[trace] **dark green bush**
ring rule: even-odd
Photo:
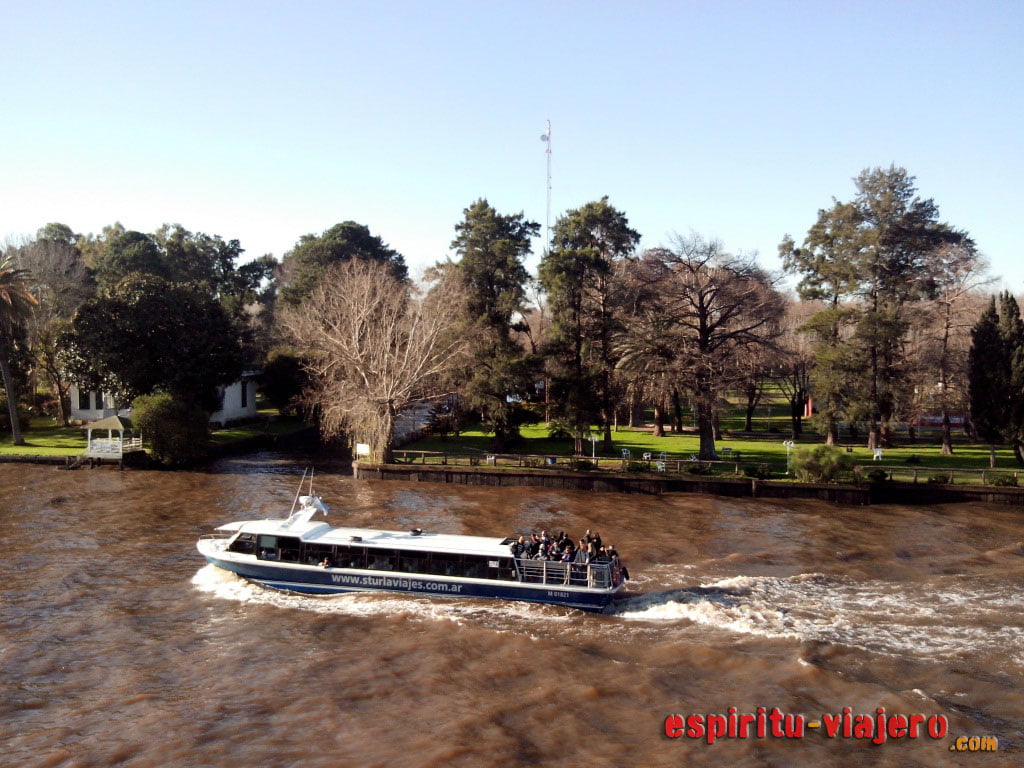
[[[1018,479],[1016,476],[1008,474],[1004,474],[1002,475],[997,475],[990,480],[991,485],[999,487],[1018,487]]]
[[[293,414],[298,412],[298,405],[303,389],[308,385],[308,377],[301,358],[287,353],[278,351],[272,353],[264,366],[260,381],[260,390],[267,400],[283,414]]]
[[[881,469],[874,469],[866,473],[867,480],[872,483],[880,483],[887,482],[889,478],[888,472]]]
[[[693,475],[698,475],[703,476],[712,475],[714,471],[711,465],[703,462],[696,462],[686,466],[686,473]]]
[[[936,473],[928,476],[927,482],[931,484],[949,484],[951,479],[949,475],[945,473]]]
[[[791,467],[797,479],[803,482],[836,482],[843,476],[851,472],[854,465],[854,460],[853,456],[836,447],[824,445],[798,448],[792,455]]]
[[[572,468],[579,471],[590,471],[596,468],[595,464],[590,460],[583,458],[578,458],[573,460],[572,464]]]
[[[743,466],[742,470],[745,477],[760,479],[769,479],[771,476],[771,472],[766,464],[749,464]]]
[[[167,392],[136,398],[132,405],[132,422],[135,430],[142,433],[144,439],[149,445],[151,455],[158,462],[167,466],[183,466],[195,463],[205,458],[208,450],[209,433],[208,414],[199,408],[176,400]]]
[[[917,465],[921,464],[921,458],[916,454],[912,454],[906,458],[905,463],[909,465]]]

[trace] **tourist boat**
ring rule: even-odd
[[[604,611],[623,586],[621,567],[609,561],[580,564],[514,558],[509,547],[516,539],[431,533],[416,529],[406,532],[334,527],[313,519],[318,512],[327,513],[328,507],[310,491],[310,495],[298,496],[287,519],[230,522],[201,537],[196,546],[208,562],[258,584],[283,590],[326,595],[352,592],[387,591],[459,597],[510,599],[554,604],[596,612]]]

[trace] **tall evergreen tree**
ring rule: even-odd
[[[456,236],[451,245],[460,258],[457,268],[466,292],[467,337],[470,341],[469,364],[464,391],[468,406],[480,413],[485,428],[495,434],[495,449],[501,451],[519,435],[518,427],[524,413],[518,404],[532,386],[534,378],[531,358],[512,335],[522,329],[529,275],[522,263],[531,250],[530,240],[539,232],[539,224],[526,220],[524,214],[504,215],[499,213],[482,197],[464,210],[464,220],[455,226]]]
[[[614,376],[616,364],[616,339],[621,330],[619,309],[622,302],[620,263],[633,253],[640,238],[639,233],[629,227],[627,217],[604,198],[565,213],[555,224],[552,246],[540,264],[540,282],[548,296],[554,320],[548,347],[553,393],[557,399],[556,415],[571,427],[580,451],[584,434],[596,415],[602,427],[604,452],[612,451],[611,425],[615,403]]]
[[[970,396],[970,409],[972,421],[978,436],[990,444],[990,466],[995,466],[995,445],[1002,441],[1007,420],[1008,369],[1005,363],[1006,349],[1000,329],[1000,319],[996,309],[996,302],[994,297],[972,330],[972,340],[968,360],[968,377]]]
[[[860,370],[848,409],[850,417],[864,416],[869,424],[869,448],[890,443],[892,422],[900,402],[904,363],[902,341],[907,328],[907,305],[927,297],[934,286],[927,256],[942,244],[970,243],[970,238],[938,220],[938,208],[932,200],[918,197],[913,178],[903,167],[866,169],[855,180],[857,195],[851,203],[836,203],[832,209],[820,211],[818,221],[810,230],[803,249],[796,250],[788,238],[781,247],[788,270],[803,273],[802,294],[809,298],[808,291],[831,283],[834,275],[842,276],[843,295],[852,299],[856,357]]]
[[[999,297],[1000,311],[999,331],[1003,346],[1001,364],[1006,383],[1006,411],[1003,431],[1006,439],[1011,445],[1015,457],[1019,464],[1024,464],[1024,321],[1022,321],[1020,308],[1014,296],[1005,290]]]
[[[282,269],[284,286],[281,291],[281,299],[288,306],[297,306],[321,280],[325,271],[330,265],[351,260],[378,262],[386,264],[392,275],[403,281],[407,279],[407,268],[402,255],[385,244],[379,236],[372,235],[367,226],[351,221],[346,221],[332,227],[319,235],[308,234],[301,237],[292,250],[284,255]]]

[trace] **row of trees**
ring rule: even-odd
[[[78,236],[64,225],[47,225],[32,241],[8,246],[4,253],[36,309],[26,322],[11,321],[2,329],[15,389],[34,390],[42,378],[63,404],[69,379],[128,399],[161,391],[211,411],[217,386],[234,378],[245,364],[266,367],[266,389],[309,409],[328,435],[345,433],[389,456],[395,415],[421,398],[457,393],[455,416],[480,420],[501,450],[517,441],[521,423],[536,416],[523,405],[543,393],[544,420],[576,441],[578,451],[596,424],[607,452],[614,424],[653,407],[656,430],[681,429],[686,404],[693,411],[703,459],[714,458],[718,419],[726,393],[745,398],[748,423],[769,381],[789,399],[793,435],[799,435],[806,400],[813,396],[828,443],[837,440],[840,424],[866,428],[870,446],[888,444],[896,420],[912,422],[924,412],[941,412],[946,450],[952,450],[951,423],[967,413],[968,348],[986,268],[968,235],[939,220],[935,202],[919,197],[910,174],[892,167],[861,172],[853,199],[824,208],[800,245],[787,235],[779,247],[786,271],[798,278],[798,300],[779,291],[777,275],[697,234],[674,237],[666,246],[637,251],[640,236],[607,197],[568,211],[557,220],[534,280],[524,266],[540,226],[520,214],[502,214],[482,198],[466,208],[455,228],[451,258],[430,270],[420,288],[411,283],[403,257],[361,223],[343,222],[317,235],[304,235],[279,263],[268,256],[240,265],[241,244],[168,224],[150,235],[110,226],[98,236]]]
[[[458,404],[493,433],[498,451],[513,443],[527,414],[521,403],[535,397],[538,381],[544,384],[546,422],[575,439],[578,451],[596,424],[606,452],[611,449],[611,426],[621,418],[633,421],[642,407],[653,407],[656,429],[682,428],[683,403],[691,405],[700,439],[700,458],[714,459],[718,417],[725,393],[740,393],[747,400],[747,424],[769,380],[790,400],[793,436],[800,434],[805,403],[813,395],[827,442],[835,442],[841,423],[852,431],[866,425],[869,446],[889,445],[896,419],[912,423],[925,413],[941,413],[944,450],[952,451],[951,424],[967,415],[967,353],[986,266],[968,235],[939,220],[935,202],[919,197],[912,178],[903,168],[867,169],[856,178],[856,197],[822,210],[800,247],[787,235],[779,247],[787,272],[799,277],[798,301],[779,292],[777,277],[760,268],[753,257],[729,254],[720,243],[695,234],[674,238],[668,246],[637,252],[638,234],[606,197],[566,212],[557,222],[534,282],[523,265],[539,227],[521,214],[501,214],[483,198],[471,204],[455,227],[454,256],[429,272],[434,285],[418,296],[402,274],[405,265],[386,253],[361,260],[381,266],[358,274],[349,269],[319,273],[318,280],[338,293],[362,293],[361,280],[384,285],[402,297],[403,312],[422,313],[440,307],[437,329],[445,359],[410,359],[407,332],[374,337],[374,348],[404,351],[389,363],[431,373],[406,383],[401,396],[371,385],[351,354],[339,365],[323,344],[311,345],[309,339],[341,332],[351,317],[367,335],[376,324],[354,305],[343,310],[328,290],[295,296],[284,324],[295,347],[309,353],[316,386],[308,403],[326,412],[340,401],[325,383],[358,382],[347,396],[375,403],[381,426],[359,429],[385,458],[390,452],[389,418],[418,398],[457,392]],[[334,432],[347,422],[332,419]]]

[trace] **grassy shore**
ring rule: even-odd
[[[24,432],[25,445],[19,446],[12,445],[10,433],[0,433],[0,460],[5,456],[78,456],[86,450],[86,431],[80,426],[65,427],[48,418],[35,418]],[[278,416],[276,412],[260,410],[260,418],[251,422],[210,431],[210,445],[220,445],[243,440],[256,436],[285,434],[301,430],[308,425],[296,418]]]
[[[913,444],[902,442],[896,447],[885,449],[881,461],[875,461],[873,453],[865,447],[864,441],[842,443],[865,473],[883,467],[893,479],[926,481],[950,470],[962,473],[954,476],[954,482],[981,482],[981,472],[989,468],[989,446],[959,442],[955,444],[953,456],[942,456],[938,442],[930,436]],[[724,464],[713,466],[714,472],[734,474],[737,467],[764,466],[777,478],[784,478],[787,466],[787,434],[755,432],[729,435],[715,444]],[[622,450],[628,450],[631,460],[640,460],[646,452],[657,460],[663,451],[669,461],[687,460],[699,452],[698,435],[685,432],[680,434],[668,433],[663,437],[655,437],[652,428],[624,428],[612,432],[614,450],[609,454],[602,454],[598,440],[597,456],[607,459],[622,459]],[[457,437],[429,436],[404,446],[396,453],[423,451],[453,454],[487,454],[493,451],[492,437],[477,428],[464,431]],[[572,454],[573,441],[550,439],[544,424],[523,426],[521,443],[507,449],[506,453],[536,456],[567,457]],[[1008,448],[998,448],[996,454],[997,474],[1011,475],[1021,469]],[[819,436],[811,434],[797,442],[793,449],[822,443]],[[586,444],[587,458],[592,454],[593,444],[589,440]],[[603,463],[600,468],[615,466],[615,462]]]

